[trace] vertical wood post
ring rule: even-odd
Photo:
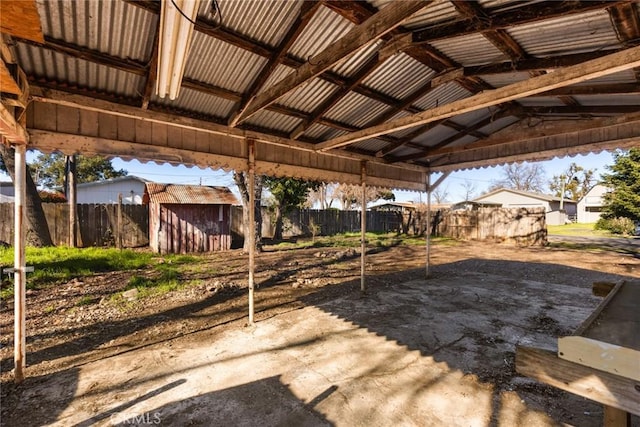
[[[366,209],[367,205],[366,190],[366,162],[362,161],[361,164],[361,185],[362,189],[361,200],[361,292],[365,292],[365,272],[366,250]]]
[[[15,180],[14,185],[15,189],[14,218],[14,338],[14,376],[16,383],[21,383],[24,379],[24,370],[26,365],[26,265],[25,244],[26,238],[25,215],[26,185],[26,145],[16,145],[15,150]]]
[[[430,237],[431,231],[431,192],[430,177],[430,173],[427,173],[426,183],[427,199],[427,206],[426,245],[426,269],[425,271],[427,279],[430,273],[430,261],[431,241]]]
[[[631,427],[631,419],[630,414],[623,410],[613,407],[604,404],[603,410],[604,408],[603,425],[605,427]]]
[[[118,195],[118,200],[116,216],[116,246],[118,249],[122,249],[122,222],[123,224],[122,217],[122,201],[123,197],[120,192]]]
[[[249,293],[248,297],[249,301],[249,324],[254,325],[254,281],[255,259],[255,181],[255,142],[252,140],[248,140],[248,162],[249,211],[249,279],[248,287]]]
[[[67,156],[67,162],[68,166],[67,171],[67,196],[69,208],[69,246],[75,248],[77,245],[77,220],[76,177],[76,155]]]

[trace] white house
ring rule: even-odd
[[[572,217],[576,215],[577,205],[575,201],[566,198],[562,202],[566,215],[561,214],[560,210],[561,198],[542,194],[510,189],[502,188],[483,195],[473,200],[473,202],[499,204],[505,208],[529,208],[544,207],[546,214],[546,223],[549,225],[560,225],[565,223],[567,217]]]
[[[14,195],[15,195],[13,182],[9,181],[10,182],[0,182],[0,203],[14,203]]]
[[[577,204],[577,223],[594,223],[599,220],[604,203],[603,197],[606,192],[610,191],[610,189],[601,184],[595,184]]]
[[[147,180],[132,175],[101,181],[77,184],[77,204],[113,204],[118,203],[119,194],[122,194],[122,200],[123,204],[135,204],[139,205],[143,204],[143,196],[145,191]]]

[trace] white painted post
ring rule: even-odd
[[[76,188],[76,155],[72,155],[67,157],[67,162],[68,166],[67,171],[67,194],[69,210],[69,246],[73,248],[77,247],[77,229],[76,225],[77,221],[77,202],[76,197],[77,193]]]
[[[431,241],[430,237],[431,229],[431,194],[430,177],[430,173],[427,173],[426,187],[427,195],[427,214],[426,237],[426,278],[428,278],[430,273],[430,259]]]
[[[365,292],[366,288],[365,283],[365,273],[366,251],[366,209],[367,205],[366,190],[366,162],[363,161],[361,164],[361,188],[362,186],[361,204],[362,208],[361,209],[361,292]]]
[[[14,373],[15,383],[21,383],[24,379],[24,372],[26,365],[26,268],[25,242],[26,238],[25,217],[26,183],[26,145],[16,145],[15,150],[15,180],[14,185],[15,189],[14,218],[14,313]]]
[[[249,293],[249,324],[254,325],[254,280],[255,258],[255,172],[255,142],[252,140],[248,140],[248,167],[249,181],[248,185],[249,197],[249,248],[249,281],[248,285]]]

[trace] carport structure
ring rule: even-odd
[[[107,1],[1,1],[2,48],[0,130],[3,142],[16,148],[16,301],[24,300],[25,265],[21,239],[26,149],[100,155],[249,172],[250,182],[254,173],[422,191],[431,189],[430,175],[454,170],[636,146],[640,143],[640,2],[636,1],[514,1],[510,0],[354,1],[111,0]],[[17,377],[24,362],[24,341],[16,340]],[[187,47],[164,53],[163,46],[177,46],[181,40]],[[165,38],[179,21],[185,29]],[[169,72],[174,59],[177,72]],[[253,261],[250,256],[250,290]]]

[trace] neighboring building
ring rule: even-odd
[[[239,203],[228,187],[195,186],[152,183],[147,183],[147,189],[149,200],[149,242],[153,251],[161,253],[176,253],[209,252],[227,250],[231,248],[231,206]]]
[[[9,181],[10,182],[0,182],[0,203],[14,203],[14,195],[15,195],[13,182]]]
[[[577,203],[569,199],[563,199],[563,208],[565,214],[560,213],[560,208],[561,198],[542,194],[510,189],[502,188],[483,195],[473,200],[481,204],[488,203],[500,204],[503,208],[531,208],[544,207],[546,214],[546,223],[549,225],[560,225],[566,223],[567,219],[576,216],[577,210]]]
[[[597,184],[593,187],[592,187],[582,199],[577,202],[577,223],[596,223],[600,218],[604,204],[603,195],[610,190],[602,184]]]
[[[129,204],[142,205],[145,191],[145,186],[148,181],[142,178],[131,175],[102,181],[77,184],[77,204],[117,204],[119,195],[122,194],[122,204]]]

